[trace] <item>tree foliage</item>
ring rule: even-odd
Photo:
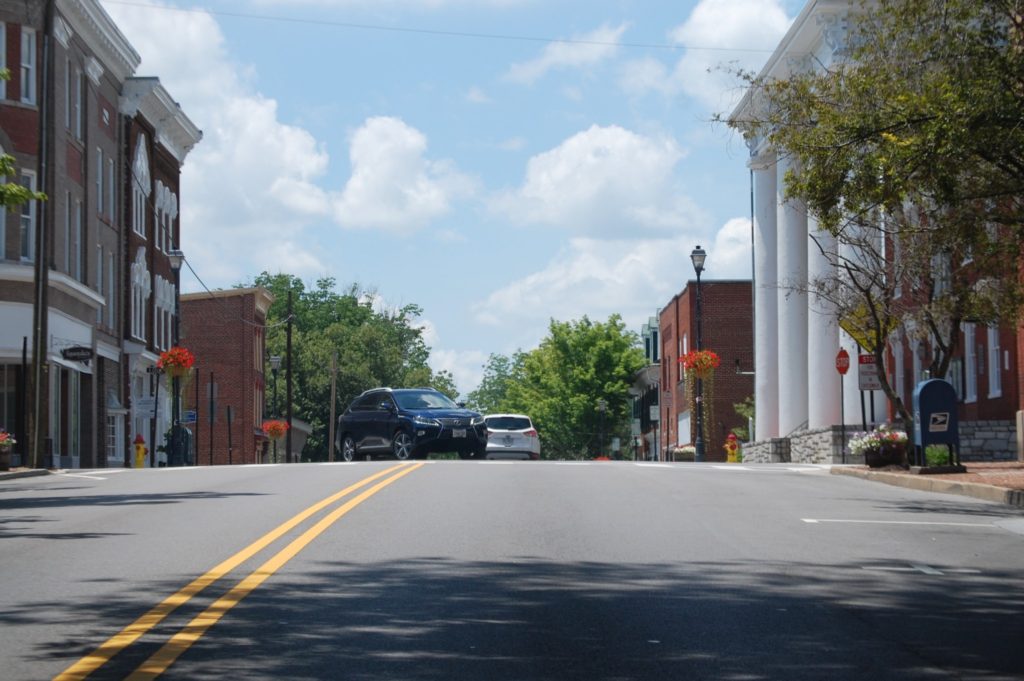
[[[433,372],[428,364],[429,352],[416,321],[422,310],[415,305],[383,309],[375,305],[375,296],[354,283],[341,293],[336,292],[333,278],[319,278],[310,289],[297,277],[287,274],[270,275],[264,271],[249,286],[263,286],[275,296],[267,318],[266,346],[268,354],[285,358],[288,314],[288,292],[292,294],[293,414],[311,424],[313,429],[302,456],[312,460],[326,460],[328,449],[332,356],[337,353],[336,405],[338,414],[360,393],[373,387],[433,387],[454,398],[458,392],[449,372]],[[278,412],[284,413],[287,362],[283,360],[278,376]],[[268,390],[268,410],[272,408],[272,393]]]
[[[467,400],[467,406],[483,413],[498,413],[502,411],[507,398],[510,386],[516,381],[521,379],[523,362],[526,356],[522,351],[518,351],[510,357],[499,354],[491,354],[484,368],[484,373],[477,389],[469,393]]]
[[[780,155],[788,156],[794,169],[785,178],[787,198],[802,200],[822,231],[816,246],[834,266],[832,274],[808,283],[807,292],[831,304],[844,327],[883,364],[885,344],[897,334],[930,347],[930,375],[944,377],[957,353],[962,322],[994,323],[1017,319],[1021,304],[1020,265],[1024,230],[1024,4],[1021,0],[881,0],[863,5],[852,15],[847,54],[828,66],[799,72],[784,79],[750,77],[750,115],[729,122],[749,136],[765,139]],[[883,390],[905,419],[911,415],[881,372]]]
[[[476,405],[491,411],[523,413],[529,414],[542,438],[542,455],[546,458],[583,458],[608,453],[612,436],[627,441],[632,407],[627,393],[636,372],[647,364],[635,333],[626,331],[620,316],[612,315],[606,323],[592,322],[586,317],[579,321],[564,322],[550,321],[548,334],[534,351],[516,353],[512,358],[495,355],[490,356],[481,387],[471,395]],[[597,406],[602,399],[607,408],[602,414]]]

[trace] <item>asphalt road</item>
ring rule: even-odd
[[[68,678],[447,680],[574,679],[591,681],[645,679],[1024,679],[1024,513],[1020,509],[877,484],[806,466],[442,461],[100,471],[0,481],[0,677],[6,680]]]

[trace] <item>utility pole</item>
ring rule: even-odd
[[[337,363],[337,351],[332,352],[331,371],[331,386],[330,409],[329,433],[328,452],[328,461],[333,463],[334,459],[336,399]]]
[[[288,318],[286,340],[287,373],[286,382],[286,411],[288,427],[286,433],[286,447],[285,462],[289,461],[292,450],[292,423],[293,375],[292,367],[293,355],[292,339],[293,321],[292,292],[289,287],[287,302],[287,312]]]

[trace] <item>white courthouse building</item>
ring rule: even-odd
[[[768,146],[764,139],[748,138],[754,197],[753,217],[755,353],[755,441],[785,438],[799,432],[827,429],[842,423],[857,424],[862,422],[861,397],[857,381],[857,344],[839,328],[834,310],[824,301],[796,291],[831,266],[811,239],[835,241],[829,234],[819,231],[816,222],[798,202],[784,200],[784,177],[790,167],[787,159]],[[802,70],[825,67],[843,57],[847,36],[849,3],[845,1],[813,0],[806,5],[764,67],[759,76],[782,79]],[[880,391],[866,393],[864,398],[877,400],[864,409],[868,421],[886,421],[887,401]],[[742,120],[754,114],[756,101],[749,90],[731,115],[731,120]],[[854,361],[844,380],[836,369],[836,355],[842,346]]]

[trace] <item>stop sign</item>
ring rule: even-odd
[[[840,375],[845,375],[848,371],[850,364],[850,357],[847,351],[841,348],[836,356],[835,364],[836,368]]]

